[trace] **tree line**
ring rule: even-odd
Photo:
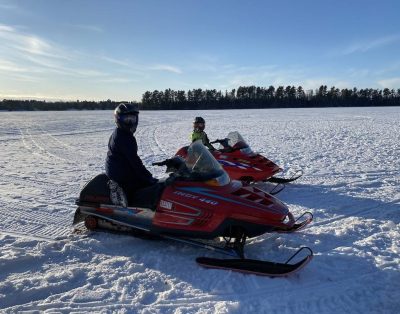
[[[321,85],[318,89],[305,91],[301,86],[258,87],[254,86],[241,86],[236,89],[222,91],[214,89],[193,89],[188,91],[167,89],[163,91],[145,91],[139,104],[140,110],[175,110],[198,109],[236,109],[269,108],[291,108],[314,107],[348,107],[371,106],[400,106],[400,89],[374,89],[370,88],[360,89],[340,89],[333,86],[329,88],[325,85]],[[103,101],[65,101],[51,102],[35,100],[10,100],[4,99],[0,104],[0,110],[6,111],[23,110],[112,110],[120,103],[109,100]]]
[[[163,110],[167,109],[222,109],[265,108],[290,108],[313,107],[337,107],[341,106],[345,107],[364,106],[400,106],[400,88],[396,90],[387,88],[381,89],[371,89],[373,88],[359,89],[355,88],[351,89],[340,89],[333,86],[329,88],[325,85],[321,85],[318,89],[305,91],[301,86],[280,86],[276,88],[273,86],[266,87],[246,86],[241,86],[236,89],[222,91],[214,89],[210,90],[194,89],[186,92],[182,90],[177,91],[169,89],[162,91],[156,90],[152,92],[148,91],[143,94],[142,100],[142,104],[143,109]]]
[[[72,110],[110,110],[115,108],[119,103],[110,100],[104,101],[63,101],[51,102],[36,100],[10,100],[4,99],[0,104],[0,110],[7,111],[20,111],[24,110],[33,111],[49,111]]]

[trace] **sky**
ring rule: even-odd
[[[229,90],[242,86],[301,86],[307,90],[324,85],[342,88],[400,88],[400,2],[386,0],[284,1],[186,0],[107,1],[99,0],[0,0],[0,99],[93,100],[140,101],[144,92],[170,88],[175,90],[206,89]]]

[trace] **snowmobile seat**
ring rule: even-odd
[[[98,175],[91,180],[85,185],[80,194],[78,202],[83,203],[87,202],[92,203],[111,203],[110,196],[110,191],[108,185],[109,179],[106,174],[103,173]]]
[[[138,190],[134,193],[126,193],[130,191],[123,190],[120,186],[116,187],[118,191],[111,191],[110,187],[117,185],[115,181],[110,180],[106,174],[103,173],[96,176],[85,185],[80,194],[79,198],[76,202],[77,205],[94,204],[111,204],[124,206],[148,208],[155,211],[157,205],[165,186],[164,182],[157,183],[151,186]],[[123,201],[127,195],[127,200]],[[113,194],[117,194],[113,198]]]

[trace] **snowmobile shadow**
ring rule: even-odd
[[[399,209],[400,210],[399,200],[389,202],[385,202],[371,198],[357,196],[357,191],[346,191],[356,195],[349,195],[338,189],[344,186],[334,185],[320,185],[292,184],[280,193],[277,197],[284,202],[292,209],[293,205],[301,206],[311,210],[314,215],[314,221],[312,225],[319,225],[327,221],[331,222],[349,217],[356,217],[368,219],[375,219],[387,221],[389,220],[396,224],[400,223]]]
[[[344,194],[343,190],[339,191],[337,185],[327,185],[321,186],[298,184],[291,184],[286,190],[279,194],[279,199],[286,203],[293,213],[302,212],[305,208],[313,213],[315,220],[307,227],[295,235],[302,236],[301,240],[303,244],[312,248],[316,254],[315,260],[319,259],[318,255],[336,255],[338,248],[348,251],[365,251],[366,242],[374,243],[369,249],[376,256],[380,256],[382,252],[389,250],[394,243],[390,234],[400,223],[399,206],[398,201],[387,202],[365,197],[357,197],[353,190],[353,195]],[[291,241],[293,234],[288,234],[284,239],[287,243]]]

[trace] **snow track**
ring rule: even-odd
[[[251,258],[285,261],[299,246],[310,246],[315,254],[313,261],[297,275],[286,278],[276,279],[200,268],[194,261],[197,256],[218,256],[191,247],[166,241],[148,241],[120,235],[97,232],[80,235],[71,234],[71,225],[76,206],[74,202],[83,184],[102,171],[109,137],[113,129],[112,112],[102,111],[27,113],[0,113],[7,126],[0,126],[0,278],[0,311],[5,313],[28,312],[48,312],[213,313],[397,313],[400,303],[400,163],[399,158],[400,108],[363,108],[363,115],[357,108],[319,109],[142,112],[136,137],[143,162],[158,178],[164,176],[164,167],[152,167],[151,163],[174,155],[178,148],[187,145],[193,117],[202,115],[206,120],[209,139],[222,138],[235,129],[242,133],[255,151],[264,151],[265,155],[285,168],[303,168],[305,175],[276,196],[288,205],[295,215],[308,210],[314,214],[314,222],[300,233],[266,235],[250,240],[246,253]]]
[[[20,236],[33,237],[41,237],[49,240],[68,235],[71,230],[70,222],[71,217],[60,217],[58,210],[56,205],[47,205],[39,204],[35,206],[31,200],[25,200],[19,199],[15,200],[9,199],[5,199],[5,204],[3,204],[4,200],[1,201],[0,205],[2,209],[0,213],[0,218],[2,226],[0,232],[10,233],[14,232],[19,234]],[[53,213],[48,212],[50,208]],[[26,211],[28,207],[31,211]]]

